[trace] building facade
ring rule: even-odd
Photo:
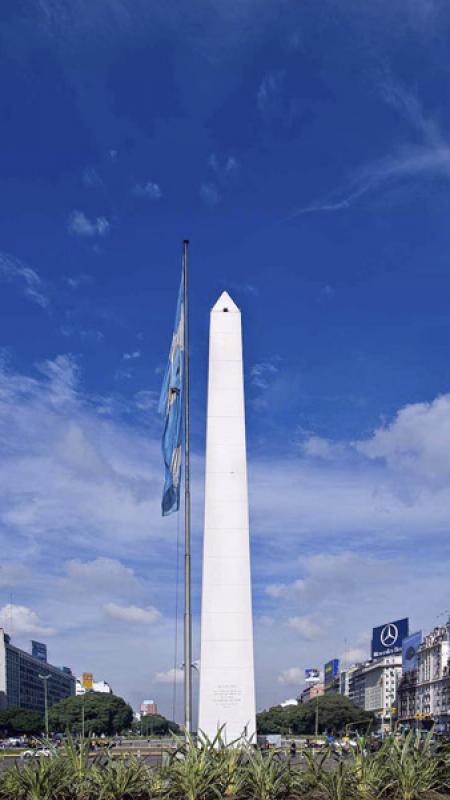
[[[366,711],[373,712],[384,724],[392,719],[395,715],[397,691],[401,679],[402,669],[402,660],[400,654],[394,654],[382,658],[372,659],[360,664],[353,665],[346,670],[345,688],[351,701]]]
[[[316,683],[307,685],[302,691],[298,699],[298,703],[305,703],[319,696],[324,695],[325,691],[324,682],[318,682]]]
[[[153,700],[144,700],[141,704],[140,710],[141,716],[154,715],[158,714],[157,705]]]
[[[436,627],[425,637],[417,650],[417,664],[414,669],[406,671],[399,686],[398,696],[399,706],[399,722],[407,724],[411,727],[430,727],[435,724],[439,730],[450,730],[450,643],[449,624],[444,624]]]
[[[45,693],[43,676],[49,676],[47,680],[47,695],[49,707],[63,699],[75,694],[75,678],[68,667],[58,668],[18,648],[11,643],[10,636],[0,627],[0,709],[16,707],[44,713],[45,704]]]

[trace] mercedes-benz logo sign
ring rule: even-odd
[[[396,642],[398,638],[398,628],[394,623],[390,623],[385,625],[381,632],[380,638],[381,642],[384,647],[392,647]]]

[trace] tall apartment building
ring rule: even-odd
[[[75,678],[68,667],[59,668],[50,664],[41,657],[36,657],[11,644],[10,636],[0,627],[0,709],[17,707],[43,713],[45,705],[44,680],[39,676],[49,676],[47,682],[47,694],[49,707],[63,699],[75,694]]]
[[[398,686],[401,679],[402,669],[402,660],[400,654],[393,654],[381,658],[373,659],[363,663],[354,665],[346,670],[346,679],[345,683],[350,700],[365,710],[375,713],[382,722],[391,719],[396,713],[392,710],[395,706]]]
[[[399,721],[408,724],[413,727],[430,727],[435,723],[440,730],[450,730],[450,642],[449,623],[435,627],[423,640],[417,649],[417,662],[415,668],[405,672],[399,686],[398,695],[399,706],[398,710]]]

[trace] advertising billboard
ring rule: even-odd
[[[336,658],[331,660],[324,665],[324,683],[326,687],[333,683],[334,679],[338,676],[339,672],[339,659]]]
[[[82,684],[85,690],[92,690],[93,688],[93,673],[83,672],[82,677]]]
[[[47,648],[46,644],[32,640],[31,642],[32,648],[32,655],[33,657],[47,663]]]
[[[402,644],[402,667],[403,673],[417,668],[417,650],[422,640],[422,631],[418,631],[404,638]]]
[[[305,670],[305,681],[306,683],[315,682],[320,680],[320,673],[319,669],[315,668],[308,668],[306,669]]]
[[[372,634],[372,645],[371,650],[372,658],[382,657],[388,655],[402,652],[402,642],[409,634],[409,618],[404,618],[396,621],[386,623],[373,629]]]

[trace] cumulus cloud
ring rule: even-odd
[[[155,683],[164,684],[171,684],[175,683],[179,684],[183,683],[184,679],[184,670],[180,668],[175,669],[173,668],[166,671],[157,672],[154,678]]]
[[[0,626],[6,631],[11,634],[18,635],[34,635],[51,636],[55,635],[56,630],[48,626],[42,624],[38,615],[35,611],[30,608],[25,606],[13,604],[9,603],[0,608]]]
[[[160,188],[158,184],[152,181],[148,181],[144,183],[136,183],[132,189],[132,194],[136,197],[142,198],[146,198],[152,200],[158,200],[162,197],[162,193]]]
[[[84,395],[79,384],[79,368],[71,356],[60,356],[39,365],[40,377],[26,377],[4,369],[0,371],[0,440],[3,457],[0,461],[0,488],[1,508],[0,517],[6,538],[13,537],[17,543],[24,540],[39,543],[71,538],[92,551],[105,547],[107,553],[129,547],[132,541],[162,534],[164,528],[160,520],[161,459],[159,442],[119,422],[104,418],[100,401]]]
[[[154,607],[150,606],[143,608],[134,605],[126,606],[121,606],[113,602],[104,604],[103,608],[107,616],[115,620],[122,622],[142,624],[153,624],[161,619],[161,613]]]
[[[386,424],[377,429],[369,439],[355,442],[353,446],[361,453],[371,460],[380,459],[397,475],[402,475],[402,480],[411,481],[416,485],[419,481],[432,489],[438,490],[449,485],[450,479],[450,394],[438,396],[431,402],[410,404],[399,410],[392,422]]]
[[[14,283],[21,287],[25,296],[30,300],[43,308],[47,308],[50,304],[50,300],[47,293],[43,282],[38,273],[13,256],[0,252],[0,279],[12,283]]]
[[[127,352],[122,355],[123,360],[134,360],[139,359],[141,355],[141,351],[139,350],[135,350],[137,351]]]
[[[83,561],[79,559],[72,559],[65,562],[64,566],[65,576],[61,578],[59,584],[61,588],[75,592],[83,590],[95,595],[113,592],[125,592],[135,590],[139,584],[133,569],[124,565],[121,561],[103,556],[89,561]],[[90,456],[93,458],[92,469],[102,466],[95,457],[95,453],[90,452]],[[74,450],[78,446],[79,442],[73,441]]]
[[[304,679],[304,671],[299,667],[291,667],[281,671],[277,678],[278,683],[285,685],[294,685],[298,686],[303,683]]]
[[[297,616],[288,618],[287,625],[300,634],[304,639],[311,640],[321,637],[324,633],[324,625],[314,620],[308,616]]]
[[[400,409],[392,420],[381,425],[368,438],[347,442],[330,440],[316,436],[307,437],[301,444],[303,453],[308,457],[322,459],[336,463],[341,463],[350,457],[361,457],[368,462],[380,462],[388,468],[384,478],[398,491],[408,488],[416,490],[422,493],[448,490],[450,483],[450,459],[448,455],[450,444],[450,394],[443,394],[431,401],[406,405]]]
[[[73,210],[68,219],[67,226],[68,232],[74,235],[87,238],[100,237],[104,237],[109,233],[111,225],[109,221],[103,216],[90,220],[83,211],[77,210]]]

